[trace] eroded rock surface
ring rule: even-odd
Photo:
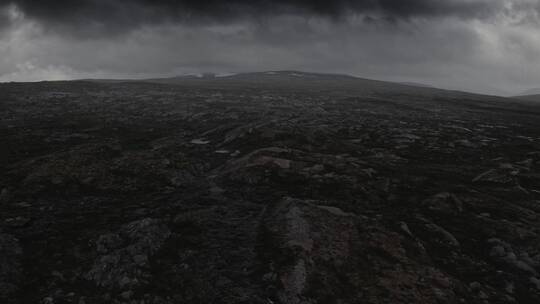
[[[360,298],[366,303],[379,303],[382,295],[386,301],[394,303],[442,301],[448,303],[457,301],[461,286],[452,277],[433,265],[421,241],[417,240],[411,242],[410,238],[384,227],[381,222],[342,211],[338,208],[318,205],[323,202],[310,202],[287,198],[266,212],[265,229],[269,236],[272,255],[268,257],[270,270],[276,286],[276,300],[282,303],[356,303]]]
[[[152,279],[149,269],[151,260],[161,248],[170,235],[170,231],[164,224],[159,221],[154,219],[148,218],[132,222],[122,226],[117,233],[108,233],[100,236],[96,242],[96,249],[99,255],[86,276],[90,280],[99,287],[104,287],[108,289],[112,289],[129,290],[133,288],[137,288],[146,284]]]
[[[256,80],[203,79],[177,85],[140,83],[58,82],[0,85],[0,303],[131,303],[142,304],[195,303],[312,303],[540,303],[540,107],[536,104],[478,95],[347,79],[289,78],[283,82],[279,73]]]
[[[18,286],[21,282],[22,276],[23,275],[21,266],[22,250],[17,239],[11,235],[3,233],[0,229],[0,300],[5,301],[8,303],[16,303],[14,295],[17,290]]]

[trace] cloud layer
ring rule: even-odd
[[[540,87],[540,0],[374,0],[358,1],[348,0],[328,1],[288,0],[176,1],[125,0],[35,1],[0,1],[0,81],[93,77],[136,77],[159,76],[208,71],[233,72],[278,69],[298,69],[325,72],[338,72],[389,80],[422,82],[438,86],[498,94],[511,93],[531,87]]]
[[[324,17],[340,20],[347,16],[361,14],[366,16],[366,20],[383,20],[391,22],[403,19],[453,17],[464,19],[488,19],[502,13],[512,13],[513,10],[538,9],[537,1],[471,0],[295,0],[187,0],[121,0],[111,1],[101,0],[57,1],[9,0],[0,2],[0,6],[15,6],[29,18],[59,30],[80,30],[84,31],[89,29],[115,31],[135,28],[142,25],[170,23],[195,24],[217,23],[222,24],[248,19],[253,20],[280,15],[292,15]]]

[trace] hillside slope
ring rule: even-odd
[[[522,95],[524,96],[519,96],[513,97],[516,99],[535,102],[540,102],[540,95]]]

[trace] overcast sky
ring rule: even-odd
[[[540,0],[327,0],[235,0],[231,1],[205,0],[180,1],[166,0],[96,0],[62,1],[0,0],[0,81],[25,81],[88,78],[140,78],[205,72],[228,73],[288,69],[322,72],[344,73],[362,77],[396,81],[419,82],[440,87],[495,94],[512,94],[540,86]]]

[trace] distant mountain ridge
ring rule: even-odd
[[[408,82],[395,82],[363,78],[344,74],[321,73],[292,70],[273,70],[275,71],[252,72],[229,74],[217,74],[209,73],[185,75],[163,78],[133,79],[82,79],[74,81],[81,81],[107,84],[130,83],[138,83],[157,84],[220,89],[236,88],[255,89],[279,89],[293,92],[302,90],[325,91],[331,90],[335,92],[340,92],[344,95],[360,95],[368,97],[387,96],[401,97],[405,95],[427,99],[432,98],[445,98],[450,97],[464,99],[479,98],[493,100],[513,100],[501,96],[489,95],[453,90],[439,88],[420,83]]]
[[[168,86],[174,86],[178,89],[212,90],[238,92],[242,89],[245,93],[263,95],[269,92],[284,94],[307,94],[311,96],[330,96],[337,99],[348,99],[354,102],[361,99],[381,103],[392,103],[399,107],[415,107],[432,111],[434,103],[440,106],[466,106],[488,110],[492,109],[512,111],[522,113],[535,113],[539,111],[538,107],[534,105],[540,98],[513,98],[421,86],[406,83],[392,82],[368,79],[342,74],[328,74],[287,70],[283,71],[272,71],[218,75],[207,73],[199,75],[186,75],[167,78],[141,79],[93,79],[69,81],[58,81],[40,82],[44,86],[56,85],[60,88],[67,83],[83,85],[91,83],[97,86],[120,85],[127,89],[137,87],[144,86],[150,90],[160,91]],[[19,83],[14,86],[24,86],[29,84]]]
[[[345,83],[349,85],[353,82],[358,82],[359,85],[374,85],[379,86],[384,84],[402,87],[419,88],[435,88],[421,83],[405,82],[393,82],[363,78],[345,74],[329,73],[306,72],[293,70],[277,70],[275,71],[251,72],[226,74],[222,75],[209,73],[184,75],[160,78],[136,79],[82,79],[85,81],[109,83],[130,82],[143,82],[167,84],[183,84],[206,83],[214,84],[238,82],[256,84],[281,84],[298,85],[306,83],[310,83],[323,82],[327,84],[331,83],[336,84]]]
[[[401,84],[405,85],[418,87],[431,88],[436,88],[436,87],[426,84],[414,82],[398,82]]]
[[[532,95],[516,96],[513,98],[526,101],[540,102],[540,94],[534,94],[536,95]]]
[[[536,95],[540,95],[540,88],[534,88],[527,90],[519,94],[518,96],[523,96]]]
[[[513,98],[527,101],[540,102],[540,88],[533,88],[520,93],[519,95],[513,96]]]
[[[187,75],[164,78],[147,79],[143,81],[158,82],[164,82],[168,83],[177,81],[188,80],[210,80],[214,79],[225,80],[244,80],[242,81],[251,80],[263,80],[265,81],[274,79],[287,79],[318,80],[329,80],[333,79],[344,80],[363,79],[354,76],[343,74],[320,73],[296,71],[292,70],[282,70],[280,71],[247,72],[245,73],[236,73],[225,75],[216,75],[209,73],[198,75]]]

